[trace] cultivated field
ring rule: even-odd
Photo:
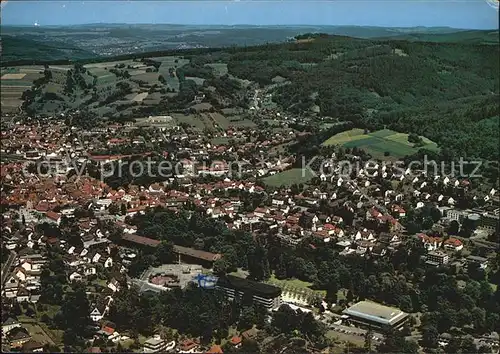
[[[17,112],[22,102],[21,98],[23,93],[27,90],[31,88],[33,81],[41,77],[40,71],[43,71],[43,67],[33,66],[34,67],[22,66],[21,67],[9,68],[2,68],[0,75],[1,108],[3,113]]]
[[[419,149],[423,148],[431,150],[438,150],[437,144],[422,136],[423,145],[418,147],[408,141],[408,134],[400,133],[387,129],[364,134],[364,129],[353,129],[334,135],[323,143],[324,146],[335,145],[341,145],[347,148],[351,148],[355,147],[363,149],[376,158],[399,158],[416,153]]]

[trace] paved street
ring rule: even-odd
[[[2,267],[1,272],[1,285],[3,286],[10,272],[10,270],[17,256],[17,254],[13,251],[11,251],[6,262]]]

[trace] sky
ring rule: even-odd
[[[498,0],[329,0],[325,1],[305,0],[277,0],[273,1],[255,0],[224,0],[218,1],[200,0],[182,1],[166,0],[160,1],[130,0],[117,1],[85,0],[54,1],[42,0],[27,1],[17,0],[2,1],[1,25],[69,25],[95,23],[154,23],[198,25],[347,25],[379,26],[386,27],[443,26],[472,29],[498,29],[498,12],[488,2],[498,2]]]

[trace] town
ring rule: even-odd
[[[1,198],[2,214],[2,351],[34,352],[78,349],[88,352],[121,351],[199,353],[243,352],[297,346],[308,352],[328,352],[329,347],[391,351],[391,345],[417,348],[446,348],[486,352],[498,351],[498,300],[499,194],[482,180],[460,175],[451,169],[447,175],[408,167],[408,162],[372,160],[363,151],[330,144],[317,151],[317,162],[309,164],[290,147],[308,136],[285,125],[260,131],[252,127],[231,127],[206,135],[165,115],[83,128],[57,117],[36,119],[12,116],[2,132]],[[211,302],[197,303],[214,292],[229,302],[213,316],[218,323],[197,319]],[[239,316],[225,314],[225,306],[243,306]],[[177,324],[180,313],[199,323]],[[262,114],[279,117],[280,111],[256,109]],[[290,340],[297,327],[308,337]],[[167,304],[175,300],[185,302],[183,310]],[[457,300],[447,299],[449,288],[456,292]],[[345,172],[346,162],[359,167]],[[164,305],[168,314],[155,314]],[[157,168],[163,163],[167,171]]]
[[[120,1],[2,1],[0,88],[0,203],[1,353],[99,353],[352,354],[393,353],[416,354],[500,354],[500,81],[498,1],[398,1]]]

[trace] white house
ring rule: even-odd
[[[82,275],[77,272],[73,272],[69,277],[69,279],[71,282],[76,281],[82,281],[83,279]]]
[[[101,320],[104,316],[105,310],[100,308],[96,306],[91,310],[90,317],[94,322],[97,322]]]

